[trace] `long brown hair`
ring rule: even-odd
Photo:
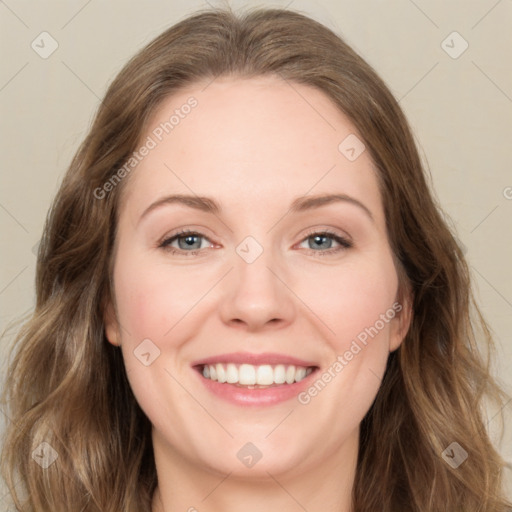
[[[361,426],[360,447],[353,496],[354,512],[406,512],[463,511],[504,512],[509,504],[501,493],[502,460],[490,441],[482,408],[486,397],[500,405],[507,398],[489,372],[489,360],[480,354],[479,347],[493,348],[491,335],[473,297],[467,263],[429,188],[408,123],[393,96],[371,67],[332,31],[302,14],[280,9],[256,9],[237,16],[227,8],[197,12],[164,32],[128,62],[107,90],[90,131],[72,161],[48,217],[39,249],[36,280],[37,300],[35,311],[19,331],[8,373],[4,399],[10,419],[2,455],[2,470],[19,511],[148,512],[157,482],[151,442],[151,426],[132,394],[119,350],[105,340],[103,320],[104,306],[112,300],[111,269],[120,194],[129,177],[107,190],[104,184],[114,179],[137,146],[148,119],[164,98],[191,84],[225,75],[244,77],[273,75],[293,83],[307,84],[323,92],[345,113],[360,133],[376,167],[385,211],[389,241],[394,253],[402,291],[408,286],[413,296],[413,321],[403,344],[390,355],[381,388]],[[455,442],[467,452],[469,458],[455,469],[441,454]],[[48,458],[45,470],[35,461],[38,456]]]

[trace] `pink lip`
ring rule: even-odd
[[[282,354],[270,353],[255,354],[247,353],[231,353],[211,357],[196,361],[193,365],[196,374],[208,391],[222,399],[238,406],[265,406],[277,404],[297,397],[299,393],[309,386],[316,375],[318,367],[315,363]],[[205,378],[201,373],[203,365],[212,365],[218,363],[230,363],[260,365],[266,364],[275,365],[279,364],[309,367],[315,367],[315,370],[298,383],[278,385],[273,387],[252,389],[215,381]]]
[[[218,363],[228,363],[243,364],[262,365],[266,364],[273,365],[279,364],[301,366],[306,367],[317,366],[316,362],[307,361],[283,354],[273,353],[261,353],[259,354],[243,352],[238,352],[234,353],[230,353],[214,356],[196,361],[192,363],[192,366],[211,365]]]
[[[226,383],[220,383],[206,378],[199,372],[195,372],[207,390],[222,399],[238,406],[265,406],[277,404],[295,398],[311,384],[312,378],[316,378],[317,370],[315,370],[299,382],[291,384],[284,384],[273,387],[256,389],[245,388]]]

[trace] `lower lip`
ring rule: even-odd
[[[241,406],[261,406],[272,405],[284,402],[297,397],[310,383],[313,376],[317,374],[317,368],[299,382],[291,384],[285,384],[273,387],[250,389],[226,383],[222,383],[203,377],[201,373],[197,371],[196,372],[206,388],[215,395],[231,403]]]

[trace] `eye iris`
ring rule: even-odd
[[[199,249],[201,244],[200,239],[200,237],[196,235],[187,235],[187,236],[179,238],[178,241],[179,244],[181,249],[186,248],[192,248]],[[199,240],[199,245],[196,247],[191,247],[195,244],[197,244],[197,240]],[[184,247],[180,242],[184,241],[186,245]]]
[[[332,245],[332,241],[330,238],[330,237],[323,235],[316,235],[312,237],[314,239],[314,243],[319,245],[320,247],[322,246],[322,242],[325,242],[326,240],[330,242],[327,247],[324,246],[324,248],[328,248]],[[311,243],[309,248],[314,248],[312,247],[311,247]]]

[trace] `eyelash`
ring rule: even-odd
[[[320,257],[326,254],[336,254],[339,252],[353,247],[352,242],[334,232],[327,230],[320,231],[313,231],[307,234],[301,241],[301,243],[314,236],[326,236],[335,240],[339,245],[339,247],[328,249],[324,251],[318,251],[311,249],[306,249],[309,253]],[[185,251],[171,247],[170,244],[181,237],[194,235],[209,240],[206,236],[196,231],[190,230],[183,230],[167,238],[166,238],[159,243],[158,247],[174,255],[195,256],[203,249],[198,249],[190,251]]]

